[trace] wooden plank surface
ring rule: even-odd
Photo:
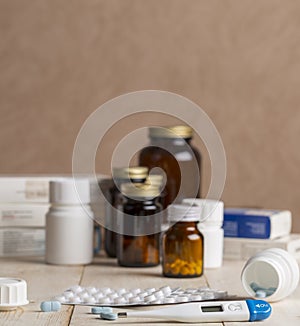
[[[83,270],[83,266],[60,266],[48,265],[44,263],[43,259],[23,259],[0,259],[0,276],[4,277],[23,278],[27,283],[28,299],[30,303],[13,311],[0,311],[0,326],[15,326],[24,325],[29,326],[60,325],[68,325],[72,315],[73,310],[73,306],[63,306],[59,312],[45,313],[41,312],[40,307],[41,302],[49,299],[71,285],[77,284],[80,282]]]
[[[174,323],[149,319],[121,319],[117,321],[103,321],[97,316],[90,314],[91,307],[85,306],[74,306],[63,305],[61,312],[42,313],[39,308],[40,302],[59,294],[72,285],[79,284],[86,286],[121,288],[137,288],[158,287],[166,285],[185,288],[207,286],[222,290],[227,290],[231,295],[246,296],[240,280],[240,275],[244,262],[234,261],[225,261],[222,268],[206,270],[205,275],[199,278],[187,279],[178,279],[166,278],[161,275],[161,266],[150,268],[129,268],[119,267],[114,259],[100,257],[95,259],[94,263],[85,267],[81,266],[56,266],[44,264],[43,260],[36,260],[25,259],[21,260],[5,259],[0,259],[1,276],[24,278],[28,284],[28,297],[30,304],[11,312],[0,312],[0,325],[93,325],[135,325],[140,323],[166,325],[179,325]],[[300,287],[287,299],[272,304],[273,310],[272,317],[259,324],[267,326],[282,325],[288,322],[289,326],[300,326]],[[246,326],[245,322],[225,323],[226,326]],[[209,326],[224,325],[221,323],[213,323]],[[116,309],[116,311],[123,311],[128,309]],[[146,309],[140,307],[134,309]]]

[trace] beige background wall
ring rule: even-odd
[[[296,0],[225,0],[74,0],[70,1],[52,0],[0,0],[0,110],[1,115],[0,138],[0,173],[55,173],[70,172],[73,145],[77,134],[84,121],[97,107],[113,97],[132,91],[146,89],[158,89],[171,91],[189,98],[201,106],[214,122],[224,142],[228,163],[227,179],[223,197],[227,205],[240,205],[291,209],[294,217],[294,231],[300,232],[299,168],[300,94],[299,88],[300,74],[300,2]],[[109,133],[98,155],[97,170],[108,173],[111,151],[122,135],[134,128],[136,120],[126,119]],[[204,149],[205,187],[209,184],[209,160]],[[138,121],[147,125],[150,117],[142,116]],[[174,122],[166,119],[152,117],[163,124]]]

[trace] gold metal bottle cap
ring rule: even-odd
[[[178,125],[176,126],[172,126],[154,127],[150,127],[149,130],[149,136],[155,138],[180,138],[178,137],[185,138],[189,138],[193,137],[193,130],[191,127],[184,125]]]
[[[127,179],[146,179],[148,175],[148,169],[147,167],[137,166],[138,167],[133,167],[117,168],[113,168],[113,176],[114,178]]]
[[[142,198],[143,197],[148,198],[152,198],[157,197],[160,195],[160,191],[159,186],[142,183],[138,184],[129,183],[125,183],[121,185],[121,191],[125,196],[130,197]]]
[[[163,183],[163,175],[155,174],[150,174],[152,175],[148,175],[148,177],[146,179],[145,184],[153,185],[156,186],[161,187]]]

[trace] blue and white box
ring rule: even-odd
[[[272,239],[290,234],[292,225],[292,219],[291,212],[287,210],[280,211],[280,210],[251,209],[248,208],[226,208],[224,211],[224,221],[223,225],[225,237],[253,238],[258,239]]]

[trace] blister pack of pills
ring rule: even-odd
[[[181,289],[183,288],[172,288],[168,286],[164,286],[159,288],[150,288],[142,289],[138,288],[130,289],[122,288],[114,289],[107,287],[100,288],[92,287],[82,287],[77,285],[68,289],[61,294],[53,298],[63,304],[87,305],[108,306],[114,307],[121,306],[153,305],[170,304],[221,299],[229,297],[226,291],[212,289],[205,287]]]

